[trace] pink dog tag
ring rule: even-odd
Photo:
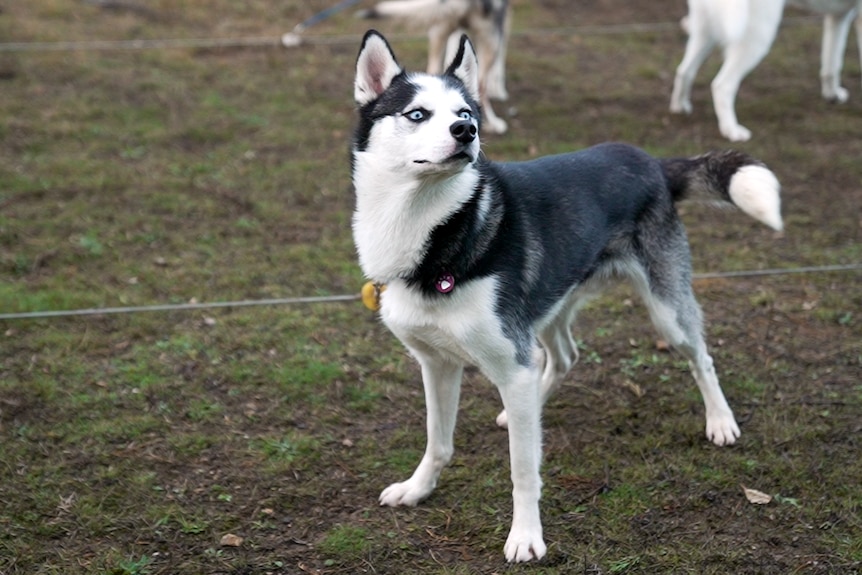
[[[454,287],[455,280],[452,274],[446,273],[442,273],[438,278],[436,282],[436,288],[438,292],[443,293],[447,293],[451,292]]]

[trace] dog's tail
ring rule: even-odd
[[[775,174],[761,162],[742,152],[730,150],[713,152],[690,158],[661,159],[661,164],[667,180],[669,189],[675,202],[689,199],[726,202],[733,204],[752,217],[776,230],[782,230],[783,224],[780,208],[780,184]]]

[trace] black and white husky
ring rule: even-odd
[[[845,102],[848,98],[848,92],[841,84],[841,74],[845,49],[850,26],[855,21],[860,56],[862,60],[862,0],[688,0],[689,11],[685,27],[689,34],[684,56],[677,69],[670,106],[672,113],[691,112],[691,89],[698,69],[717,45],[723,49],[723,64],[711,85],[714,108],[722,135],[731,141],[745,141],[751,138],[750,130],[738,122],[735,110],[735,100],[742,80],[756,67],[769,51],[778,30],[786,3],[824,14],[820,72],[822,97],[830,101]]]
[[[493,163],[480,153],[477,60],[472,44],[464,36],[456,56],[443,75],[405,72],[381,34],[371,30],[364,38],[356,63],[355,98],[360,110],[352,151],[352,175],[356,196],[353,230],[362,271],[373,281],[387,286],[381,297],[381,318],[421,364],[427,407],[427,448],[412,477],[387,487],[380,496],[382,506],[415,505],[429,495],[453,453],[453,438],[463,367],[476,364],[500,391],[504,407],[497,424],[508,427],[514,507],[512,525],[503,553],[510,562],[538,559],[546,554],[540,515],[541,407],[579,357],[570,329],[579,307],[609,281],[620,276],[628,278],[645,301],[656,327],[688,360],[705,404],[707,437],[717,445],[733,444],[740,432],[719,384],[702,335],[701,313],[690,286],[691,270],[686,234],[673,204],[690,197],[725,202],[776,229],[782,229],[778,182],[773,173],[758,161],[738,152],[718,152],[690,158],[660,160],[626,144],[604,144],[578,152],[513,163]]]

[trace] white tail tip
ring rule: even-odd
[[[783,223],[781,215],[780,184],[773,172],[765,167],[757,165],[749,165],[741,168],[732,176],[728,192],[733,203],[750,216],[778,231],[783,230]]]

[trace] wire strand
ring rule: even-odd
[[[255,47],[282,47],[282,36],[262,36],[260,37],[164,39],[102,40],[87,41],[23,42],[10,42],[0,43],[0,52],[102,51],[113,50],[186,49]],[[511,31],[512,37],[529,36],[577,35],[584,36],[633,34],[638,33],[680,31],[679,21],[672,22],[638,23],[562,27],[550,28],[530,28]],[[298,39],[297,45],[351,45],[358,44],[360,36],[353,34],[317,34],[313,35],[295,34]],[[782,20],[782,26],[805,24],[820,22],[813,16],[801,16]],[[424,40],[426,36],[418,34],[389,34],[388,38],[393,41]]]
[[[40,319],[79,316],[177,311],[190,311],[221,308],[234,308],[260,306],[324,304],[360,301],[360,294],[342,295],[267,299],[201,303],[169,304],[138,306],[78,309],[72,310],[54,310],[0,314],[0,320]],[[813,273],[862,271],[862,264],[844,264],[840,265],[812,266],[807,267],[699,273],[693,274],[693,280],[751,277]]]

